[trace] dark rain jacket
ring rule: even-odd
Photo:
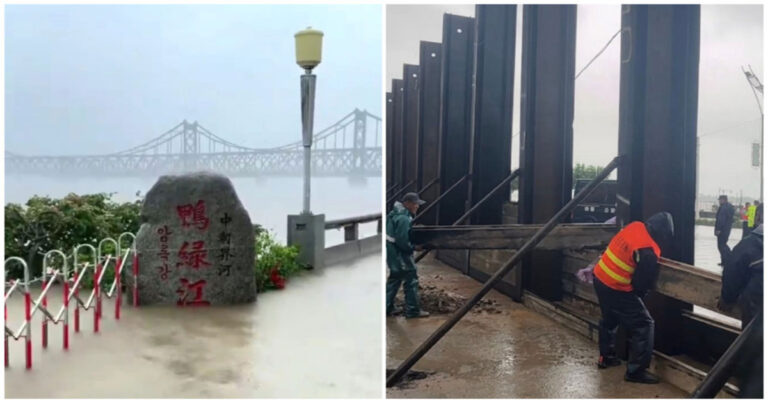
[[[658,260],[652,248],[644,248],[638,250],[634,257],[637,265],[634,273],[632,277],[632,287],[634,292],[640,297],[644,297],[648,291],[654,288],[658,275]],[[661,250],[662,255],[668,253],[669,249],[672,244],[674,235],[674,226],[671,214],[664,212],[653,215],[644,222],[646,229],[651,237]]]
[[[734,219],[734,207],[730,203],[726,202],[719,207],[716,216],[715,231],[729,232],[732,227]]]
[[[400,202],[396,202],[387,217],[386,228],[386,233],[387,241],[386,246],[388,267],[393,271],[399,271],[416,270],[416,268],[413,256],[414,246],[411,242],[410,237],[413,215]]]
[[[722,278],[722,289],[721,296],[723,301],[730,304],[738,302],[742,315],[742,324],[745,326],[763,304],[763,238],[762,227],[759,227],[736,245],[725,263]]]

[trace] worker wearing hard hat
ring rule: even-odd
[[[619,325],[625,326],[630,338],[629,358],[624,379],[631,382],[646,383],[658,383],[658,378],[647,371],[651,360],[653,348],[654,322],[642,300],[646,293],[654,287],[658,273],[658,258],[671,246],[674,234],[674,226],[671,214],[662,212],[654,215],[644,222],[633,222],[624,227],[611,241],[594,268],[594,286],[600,306],[602,315],[599,331],[599,344],[600,356],[598,362],[599,369],[621,365],[621,361],[617,356],[615,350],[616,331]]]

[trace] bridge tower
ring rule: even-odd
[[[190,123],[184,120],[183,125],[182,145],[183,163],[183,168],[185,172],[188,172],[194,170],[197,164],[197,159],[200,149],[198,127],[197,121]]]
[[[354,114],[354,138],[353,136],[354,157],[353,162],[354,172],[361,172],[364,168],[366,141],[366,121],[367,113],[358,109],[355,109]]]

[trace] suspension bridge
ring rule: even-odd
[[[6,174],[29,174],[46,176],[115,177],[139,177],[204,170],[218,172],[231,177],[256,176],[301,176],[303,163],[302,145],[300,141],[273,148],[253,148],[235,144],[215,134],[196,121],[191,123],[185,120],[156,138],[124,151],[102,155],[44,156],[28,156],[6,151]],[[363,110],[355,109],[330,126],[316,133],[313,138],[312,169],[313,176],[326,177],[352,176],[380,176],[382,167],[381,152],[381,118]]]

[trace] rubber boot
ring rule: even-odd
[[[599,369],[605,369],[607,368],[621,365],[621,360],[615,356],[600,356],[597,365]]]
[[[624,377],[625,381],[638,383],[651,384],[655,384],[659,383],[659,378],[656,376],[650,373],[646,370],[642,370],[634,374],[626,373]]]

